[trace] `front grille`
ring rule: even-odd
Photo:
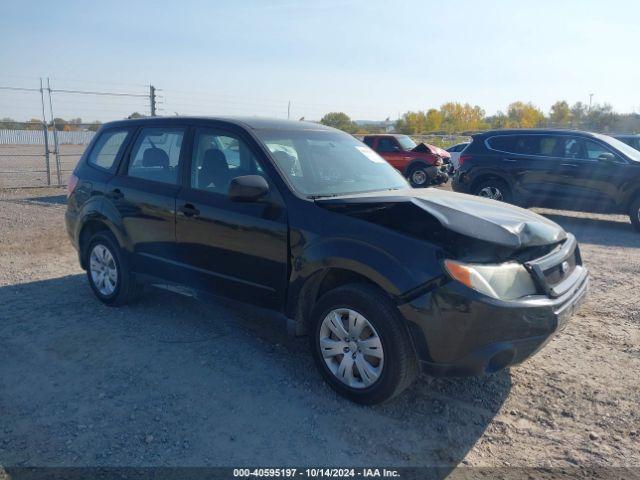
[[[549,253],[537,259],[525,262],[525,266],[531,273],[539,288],[551,297],[558,297],[567,291],[572,285],[574,276],[579,276],[580,272],[576,272],[582,263],[578,246],[574,236],[569,233],[564,243]]]
[[[577,256],[578,252],[576,247],[567,258],[560,263],[549,268],[543,271],[547,283],[554,286],[560,283],[570,275],[574,270],[577,264]]]

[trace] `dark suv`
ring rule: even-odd
[[[539,206],[571,210],[628,214],[635,228],[640,230],[640,152],[620,141],[609,136],[579,131],[530,129],[532,130],[497,130],[474,135],[471,145],[466,148],[459,161],[460,166],[453,179],[452,186],[455,191],[473,194],[525,206]]]
[[[66,226],[95,295],[104,303],[118,306],[138,296],[145,283],[179,284],[193,295],[216,294],[280,311],[287,319],[291,334],[309,334],[311,351],[324,378],[340,393],[357,402],[376,403],[392,397],[409,385],[422,367],[429,373],[444,375],[474,375],[495,371],[524,360],[542,347],[573,313],[587,290],[588,278],[574,237],[551,221],[529,211],[495,201],[431,189],[413,190],[398,172],[367,146],[342,131],[311,123],[253,119],[173,118],[119,121],[101,127],[70,178]]]

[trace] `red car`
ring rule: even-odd
[[[381,134],[377,135],[366,135],[362,141],[374,150],[408,179],[413,187],[426,187],[432,185],[437,185],[448,181],[447,168],[445,164],[450,157],[449,153],[435,146],[423,143],[417,145],[408,135],[392,134]]]

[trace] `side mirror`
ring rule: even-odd
[[[599,161],[608,162],[614,162],[616,161],[616,157],[613,153],[607,152],[605,152],[600,155],[599,155],[598,159]]]
[[[228,194],[231,201],[240,202],[254,202],[267,195],[269,191],[269,186],[264,177],[257,175],[248,175],[246,176],[240,176],[231,180],[229,187]]]
[[[392,151],[395,152],[400,152],[401,150],[402,149],[398,146],[396,145],[392,147]]]

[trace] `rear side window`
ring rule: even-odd
[[[363,139],[363,143],[370,147],[373,147],[374,139],[373,137],[366,137]]]
[[[130,176],[163,183],[178,184],[178,175],[180,155],[185,128],[165,127],[143,128],[132,150],[127,174]]]
[[[96,166],[103,169],[109,170],[113,167],[119,152],[125,142],[129,133],[129,130],[110,130],[102,133],[96,142],[91,151],[87,160],[89,164]]]
[[[522,136],[519,136],[515,146],[515,153],[526,155],[541,156],[554,156],[557,148],[560,144],[560,138],[555,136],[535,135],[526,135]]]
[[[487,143],[491,149],[496,150],[507,152],[514,152],[514,148],[518,137],[513,135],[508,136],[498,136],[492,137],[487,140]]]

